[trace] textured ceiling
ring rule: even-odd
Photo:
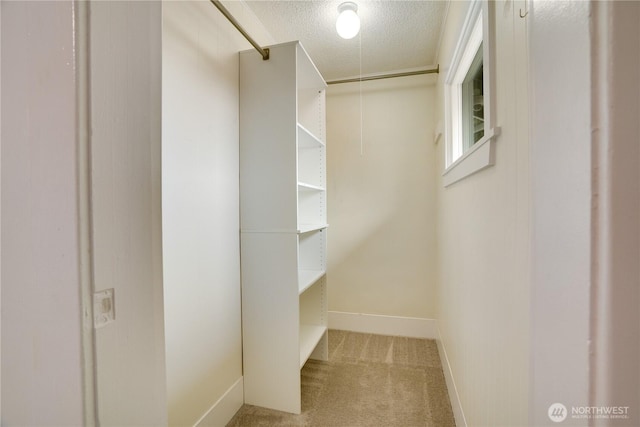
[[[246,2],[273,37],[280,42],[299,39],[326,80],[357,76],[361,74],[368,74],[427,67],[435,65],[442,27],[448,1],[420,0],[409,1],[395,0],[355,0],[361,21],[361,33],[351,40],[344,40],[337,35],[335,28],[338,6],[345,0],[300,0],[296,1],[265,0]]]

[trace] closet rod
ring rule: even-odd
[[[392,73],[373,75],[368,76],[345,79],[333,80],[325,82],[329,85],[346,83],[366,81],[409,76],[425,74],[439,73],[439,65],[434,69],[429,69],[413,71],[406,72]]]
[[[222,4],[219,0],[210,0],[213,5],[220,10],[220,11],[229,21],[249,42],[262,56],[263,60],[269,60],[269,48],[262,48],[243,28],[238,22]]]

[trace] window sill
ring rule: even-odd
[[[494,164],[495,158],[495,142],[496,138],[500,133],[500,128],[496,127],[491,130],[471,148],[458,159],[446,168],[443,174],[443,186],[447,187]]]

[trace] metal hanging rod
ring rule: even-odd
[[[220,10],[220,11],[229,21],[249,42],[262,56],[263,60],[269,60],[269,48],[262,48],[243,28],[238,22],[222,4],[219,0],[210,0],[213,5]]]
[[[436,68],[432,69],[419,70],[406,72],[392,73],[373,75],[353,78],[333,80],[325,82],[329,85],[347,83],[366,81],[376,80],[399,77],[411,76],[415,75],[428,74],[439,73],[439,64]]]

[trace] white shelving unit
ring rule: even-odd
[[[326,270],[327,211],[326,206],[326,160],[325,97],[326,83],[298,41],[270,47],[270,60],[264,61],[254,50],[240,53],[240,166],[241,238],[244,390],[246,403],[293,413],[301,413],[300,370],[309,358],[328,360]]]

